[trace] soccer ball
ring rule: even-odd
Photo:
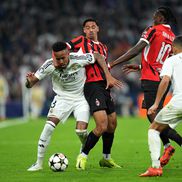
[[[61,171],[65,171],[68,166],[68,160],[66,156],[64,154],[60,153],[56,153],[52,155],[49,159],[48,163],[51,170],[55,172]]]

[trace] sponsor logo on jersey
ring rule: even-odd
[[[66,73],[62,73],[64,74],[60,73],[60,79],[64,82],[70,81],[74,81],[75,80],[77,75],[78,75],[78,72],[75,72],[70,74]]]

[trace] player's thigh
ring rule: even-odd
[[[79,122],[78,125],[80,122],[80,125],[84,125],[84,123],[88,124],[90,116],[90,109],[88,104],[85,98],[83,97],[80,98],[76,100],[75,101],[73,105],[73,113],[76,121]]]
[[[99,82],[100,83],[87,84],[85,85],[84,90],[85,97],[90,107],[90,111],[93,115],[93,113],[99,111],[108,109],[107,108],[107,99],[105,95],[106,91],[106,90],[103,84]]]
[[[182,109],[180,108],[178,108],[174,106],[169,102],[157,115],[155,119],[155,121],[159,123],[166,124],[171,125],[169,124],[176,125],[180,122],[182,121]]]
[[[108,119],[107,114],[105,110],[98,110],[100,111],[96,111],[93,113],[93,117],[96,124],[96,127],[101,128],[107,128],[108,124]]]
[[[150,126],[150,129],[154,129],[160,132],[161,132],[166,129],[169,125],[167,124],[159,123],[154,121]]]
[[[108,90],[105,90],[105,94],[106,106],[106,111],[107,115],[110,115],[111,116],[111,120],[115,120],[114,119],[116,120],[116,118],[114,117],[116,113],[115,112],[115,106],[113,98],[111,96],[110,89],[106,89]]]
[[[59,97],[61,96],[55,96],[52,102],[48,113],[48,117],[54,117],[58,118],[63,124],[66,121],[72,112],[73,111],[72,104],[73,106],[73,101],[70,101],[70,99]]]
[[[144,95],[144,100],[142,106],[142,108],[147,109],[148,109],[152,106],[155,101],[156,96],[159,84],[161,83],[157,81],[143,80],[142,79],[141,85]],[[164,101],[167,93],[167,90],[166,92],[161,100],[160,105],[159,103],[159,108],[160,110],[163,106]]]

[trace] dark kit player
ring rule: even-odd
[[[175,36],[169,24],[171,23],[175,23],[176,21],[171,11],[168,7],[159,7],[155,12],[153,16],[153,20],[154,22],[153,26],[148,27],[143,33],[139,41],[136,45],[123,55],[114,61],[110,63],[111,68],[112,67],[118,64],[128,61],[139,54],[140,52],[142,53],[141,66],[141,84],[144,94],[144,100],[145,108],[148,110],[154,102],[159,84],[160,84],[160,79],[159,75],[163,64],[167,57],[172,56],[172,43],[175,37]],[[174,129],[169,127],[164,131],[162,132],[160,136],[163,142],[165,150],[163,155],[160,159],[161,165],[163,166],[167,164],[173,154],[175,150],[170,144],[169,138],[175,141],[181,146],[182,144],[182,138],[178,135]],[[163,97],[156,112],[151,114],[147,114],[148,120],[152,123],[156,115],[162,107],[167,91]],[[140,69],[138,65],[124,65],[124,71],[128,72]]]
[[[117,124],[116,114],[113,101],[110,95],[110,89],[106,89],[106,80],[102,70],[100,66],[96,63],[91,66],[86,66],[86,82],[84,88],[84,93],[87,100],[89,104],[91,112],[95,121],[96,126],[89,134],[87,138],[85,146],[82,151],[82,153],[78,156],[76,165],[77,169],[85,170],[87,158],[87,156],[92,148],[95,146],[101,135],[103,142],[103,157],[99,163],[101,167],[107,167],[111,168],[116,167],[121,167],[115,163],[111,157],[111,149],[113,142],[114,134]],[[70,41],[68,44],[72,50],[77,51],[84,53],[93,52],[97,52],[104,56],[106,62],[108,51],[105,45],[98,41],[98,37],[99,27],[97,22],[93,19],[86,19],[83,24],[83,31],[85,34],[85,36],[80,36]]]

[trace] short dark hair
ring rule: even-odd
[[[177,22],[176,17],[175,17],[170,8],[165,6],[162,6],[158,8],[158,11],[164,16],[166,23],[171,24],[169,23],[176,24]]]
[[[178,37],[177,35],[173,42],[173,44],[176,44],[180,46],[181,48],[182,46],[182,35],[179,35]]]
[[[93,18],[90,18],[86,19],[83,23],[83,28],[85,26],[87,22],[95,22],[97,26],[99,26],[97,21]]]
[[[55,42],[52,46],[52,50],[55,52],[61,51],[67,48],[67,44],[64,42]]]

